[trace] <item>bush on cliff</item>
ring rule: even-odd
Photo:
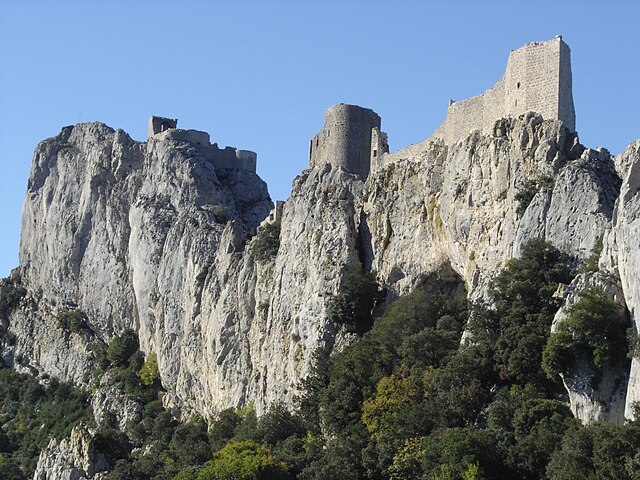
[[[340,288],[339,293],[331,298],[328,304],[326,313],[329,319],[339,324],[353,325],[356,327],[362,327],[366,328],[371,325],[373,311],[378,304],[384,299],[384,293],[380,288],[376,280],[374,272],[363,273],[358,269],[354,269],[347,274]]]
[[[621,307],[614,302],[600,287],[590,287],[578,293],[580,299],[568,308],[566,319],[559,323],[556,332],[552,333],[545,347],[542,364],[545,371],[549,377],[554,377],[560,374],[567,374],[575,365],[577,359],[585,359],[591,365],[600,371],[607,366],[615,366],[626,360],[629,347],[626,333],[629,326]]]
[[[253,240],[251,250],[255,259],[259,262],[265,262],[275,258],[278,252],[280,244],[280,230],[281,232],[280,222],[276,222],[265,225],[259,232]]]

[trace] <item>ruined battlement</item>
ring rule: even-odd
[[[310,167],[329,163],[343,168],[349,172],[365,176],[369,174],[371,158],[388,151],[387,137],[385,133],[381,131],[381,117],[372,110],[358,106],[340,103],[329,108],[324,112],[324,127],[310,140],[309,159]]]
[[[236,169],[243,170],[255,173],[257,165],[257,154],[252,151],[239,149],[232,147],[219,148],[217,143],[210,144],[210,135],[206,132],[195,130],[176,129],[177,119],[170,119],[152,116],[149,121],[149,138],[156,137],[161,135],[166,138],[171,138],[177,141],[186,142],[194,145],[203,156],[213,164],[214,168],[219,169]],[[167,126],[172,124],[165,121],[168,120],[172,122],[173,126]],[[167,128],[161,128],[163,124]]]
[[[162,117],[154,116],[150,116],[148,124],[148,136],[150,137],[154,135],[165,131],[171,129],[176,129],[178,120]]]
[[[270,212],[268,216],[261,222],[258,228],[261,229],[268,225],[279,223],[281,222],[285,201],[275,201],[274,208]]]
[[[471,130],[480,130],[484,133],[492,133],[495,121],[504,117],[515,117],[530,111],[540,113],[544,119],[557,119],[562,121],[569,130],[575,131],[575,113],[572,92],[572,80],[570,56],[570,49],[560,35],[551,40],[543,42],[532,42],[510,53],[505,74],[496,84],[481,95],[458,102],[450,101],[446,119],[432,136],[442,138],[448,145],[465,138]]]

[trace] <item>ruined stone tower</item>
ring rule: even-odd
[[[368,175],[372,158],[388,151],[386,134],[380,130],[381,126],[381,117],[372,110],[354,105],[342,104],[337,104],[324,111],[324,126],[320,131],[310,142],[310,149],[309,154],[311,167],[327,163],[344,168],[346,171],[364,176]]]
[[[169,129],[177,129],[177,119],[173,119],[162,117],[156,116],[152,116],[149,118],[148,129],[148,136],[151,137],[156,134],[160,133]]]
[[[510,53],[505,74],[494,86],[481,95],[458,102],[450,101],[446,120],[433,135],[441,138],[449,145],[466,137],[470,131],[478,129],[486,133],[491,133],[496,120],[505,117],[513,117],[531,111],[541,114],[544,119],[560,119],[570,131],[575,131],[575,113],[572,94],[572,80],[570,56],[570,49],[560,36],[544,42],[532,42]]]

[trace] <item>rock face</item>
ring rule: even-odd
[[[103,385],[91,395],[91,404],[94,419],[97,425],[112,424],[120,431],[129,433],[131,426],[137,424],[142,421],[142,405],[134,401],[126,395],[124,395],[116,388]]]
[[[84,425],[79,425],[72,430],[70,437],[59,441],[52,439],[47,447],[41,452],[34,475],[34,480],[69,480],[96,479],[101,477],[100,473],[110,468],[103,455],[95,453],[92,436]]]
[[[597,421],[605,421],[618,424],[623,424],[625,420],[625,404],[630,371],[627,364],[615,367],[606,367],[604,372],[597,372],[592,365],[583,358],[578,358],[571,374],[562,376],[564,385],[569,395],[570,406],[575,417],[586,423]],[[595,272],[580,273],[564,291],[564,307],[557,312],[553,322],[552,331],[556,331],[557,327],[567,316],[567,308],[576,303],[580,298],[579,293],[589,287],[597,287],[616,302],[624,311],[626,304],[620,282],[616,276],[599,271]]]
[[[483,297],[489,281],[529,238],[542,236],[579,259],[588,258],[596,241],[611,224],[620,183],[613,160],[605,150],[586,150],[560,121],[543,120],[538,114],[498,121],[491,136],[475,132],[451,146],[434,139],[376,159],[367,177],[347,172],[339,165],[321,162],[298,177],[282,213],[279,253],[272,259],[256,260],[249,229],[259,224],[272,206],[263,182],[254,173],[239,169],[217,169],[175,130],[152,136],[145,145],[100,123],[65,128],[58,137],[43,142],[37,149],[24,208],[20,274],[30,294],[11,314],[8,330],[18,337],[14,345],[4,347],[3,356],[18,367],[27,365],[65,380],[85,385],[93,368],[92,345],[105,343],[128,327],[137,331],[143,351],[156,353],[167,405],[209,416],[223,409],[254,402],[259,413],[276,400],[291,402],[310,367],[313,350],[338,348],[353,335],[326,319],[327,301],[338,291],[346,273],[355,268],[373,269],[393,297],[410,291],[434,271],[458,277],[473,298]],[[78,309],[87,315],[87,327],[69,332],[56,318],[69,309]],[[97,411],[113,409],[95,396]],[[616,240],[619,246],[633,238],[632,232]],[[632,245],[616,251],[634,253]]]
[[[209,381],[198,360],[208,348],[219,354],[218,345],[209,334],[208,318],[200,315],[204,281],[207,271],[226,288],[235,282],[243,298],[252,289],[240,283],[252,280],[251,270],[240,278],[242,252],[248,229],[256,227],[273,206],[265,185],[254,173],[246,170],[215,169],[193,144],[179,140],[179,129],[151,137],[147,143],[134,142],[127,134],[97,123],[64,128],[59,136],[42,142],[36,150],[24,207],[20,257],[22,282],[28,286],[30,300],[12,312],[8,330],[17,337],[15,344],[4,348],[3,355],[9,364],[28,365],[67,381],[85,385],[93,368],[92,344],[107,341],[129,327],[138,332],[143,350],[157,352],[164,384],[181,399],[192,398],[191,377],[195,375],[200,385]],[[79,331],[65,330],[55,318],[68,309],[85,312],[88,325]],[[220,316],[240,303],[220,298]],[[221,290],[207,291],[207,297],[215,307]],[[235,320],[223,318],[219,327]],[[198,401],[215,405],[208,397]]]
[[[623,181],[616,204],[611,228],[605,237],[604,247],[600,263],[601,268],[619,279],[624,293],[624,298],[629,311],[632,324],[636,334],[640,333],[640,278],[638,274],[640,270],[640,141],[634,141],[622,154],[615,159]],[[633,404],[640,401],[640,361],[637,357],[632,359],[630,378],[627,393],[625,414],[627,418],[633,418]]]
[[[610,219],[620,183],[608,152],[584,149],[560,121],[543,121],[539,115],[528,114],[515,119],[505,119],[496,123],[493,136],[483,136],[476,132],[463,141],[450,146],[430,140],[384,157],[367,181],[365,211],[371,236],[372,266],[396,293],[405,293],[439,265],[448,264],[464,281],[472,297],[482,296],[490,279],[499,271],[505,260],[519,254],[521,246],[530,238],[543,237],[559,248],[581,259],[588,257],[599,235],[603,233]],[[531,189],[530,202],[517,200],[517,195],[526,188]]]

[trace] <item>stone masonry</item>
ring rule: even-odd
[[[570,49],[560,35],[551,40],[543,42],[532,42],[510,53],[505,74],[496,84],[481,95],[457,102],[450,101],[447,116],[443,124],[436,130],[431,138],[441,138],[448,146],[462,140],[473,130],[479,130],[486,134],[492,134],[496,120],[507,117],[515,117],[528,112],[540,113],[544,119],[560,119],[570,131],[575,132],[575,114],[572,92],[572,78],[570,56]],[[372,110],[358,106],[340,103],[329,108],[324,113],[324,127],[310,141],[309,159],[311,167],[327,163],[341,167],[347,171],[366,177],[371,169],[393,161],[396,157],[413,148],[409,147],[390,156],[387,135],[381,131],[381,118]]]
[[[173,129],[177,128],[177,119],[173,119],[162,117],[156,116],[152,116],[149,118],[148,129],[148,136],[150,137],[156,134],[160,133],[169,129]]]
[[[570,57],[570,49],[560,36],[545,42],[532,42],[510,53],[505,74],[494,86],[481,95],[458,102],[450,101],[446,120],[432,136],[442,138],[448,145],[461,140],[471,131],[477,129],[485,133],[492,133],[495,121],[504,117],[515,117],[530,111],[540,113],[544,119],[560,119],[570,131],[575,131],[575,113],[572,94],[572,81]]]
[[[348,172],[364,176],[368,175],[372,158],[388,152],[387,135],[381,131],[381,117],[372,110],[358,106],[340,103],[329,108],[324,112],[324,126],[320,131],[310,142],[310,149],[309,154],[311,167],[327,163],[341,167]]]
[[[257,155],[254,151],[242,150],[228,146],[222,149],[218,147],[217,143],[211,144],[209,133],[196,130],[185,130],[176,128],[177,119],[168,119],[152,116],[149,121],[149,138],[171,138],[175,140],[190,143],[194,145],[202,155],[212,163],[216,169],[237,169],[244,170],[255,173],[257,164]],[[167,125],[166,120],[171,120],[174,126],[156,131],[163,123]]]

